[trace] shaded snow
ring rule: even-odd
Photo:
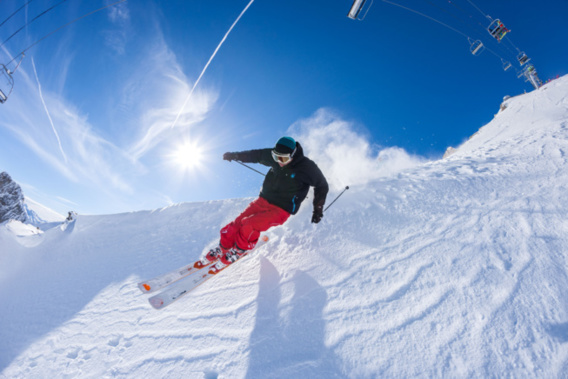
[[[58,213],[27,197],[25,197],[24,202],[24,206],[27,216],[27,222],[36,226],[41,226],[41,224],[61,222],[65,220],[65,217]]]
[[[14,220],[10,220],[0,225],[0,227],[3,227],[17,237],[26,237],[38,234],[42,233],[38,228],[34,226],[29,224],[25,224],[19,221]]]
[[[528,94],[508,99],[506,108],[446,160],[411,165],[408,169],[392,176],[376,175],[372,181],[353,186],[326,214],[321,224],[311,226],[309,202],[286,224],[269,232],[271,242],[163,311],[154,311],[137,288],[137,282],[188,263],[218,239],[218,229],[237,215],[251,199],[243,199],[177,205],[160,210],[103,216],[79,216],[75,222],[45,231],[36,247],[23,247],[7,229],[0,229],[0,319],[0,373],[9,378],[50,377],[156,377],[219,378],[448,377],[562,377],[568,370],[568,290],[567,231],[568,78],[564,77]]]

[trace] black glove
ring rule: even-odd
[[[230,162],[233,160],[237,160],[237,154],[235,153],[228,152],[223,154],[223,160],[226,160]]]
[[[323,206],[315,206],[314,208],[312,217],[311,222],[316,224],[320,222],[323,217]]]

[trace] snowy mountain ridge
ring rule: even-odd
[[[19,184],[14,181],[7,172],[0,172],[0,224],[10,221],[28,224],[37,227],[43,224],[55,222],[62,222],[65,218],[54,211],[46,207],[31,199],[25,197]]]
[[[311,206],[307,203],[284,225],[268,232],[271,242],[166,309],[155,312],[135,283],[196,260],[205,248],[216,242],[219,229],[241,212],[251,199],[179,204],[159,210],[100,216],[85,216],[36,236],[16,239],[7,229],[0,229],[0,302],[5,305],[0,324],[0,377],[155,377],[224,378],[523,377],[562,377],[568,370],[568,173],[566,169],[568,146],[568,77],[560,78],[533,92],[506,100],[507,107],[447,159],[424,163],[389,176],[375,175],[372,181],[353,186],[325,215],[320,225],[310,225]],[[321,165],[325,173],[336,172],[326,161]],[[356,171],[359,161],[340,169]]]
[[[21,188],[17,183],[13,181],[9,174],[5,172],[0,172],[0,224],[9,220],[14,220],[22,222],[26,221],[26,214],[24,206],[24,197]]]

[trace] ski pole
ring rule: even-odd
[[[263,173],[243,163],[237,160],[234,161],[236,162],[260,174],[263,176],[265,176],[267,175]]]
[[[344,190],[324,209],[324,212],[332,206],[345,191],[349,189],[349,186],[346,186]]]

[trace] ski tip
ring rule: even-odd
[[[149,301],[153,308],[158,309],[162,308],[162,307],[164,304],[164,300],[158,297],[153,297],[149,299]]]
[[[147,293],[151,291],[152,289],[150,285],[144,282],[140,282],[142,283],[138,283],[138,286],[140,290],[144,293]]]

